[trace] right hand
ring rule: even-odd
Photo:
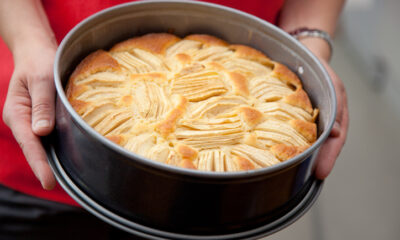
[[[53,65],[55,54],[57,47],[55,43],[49,43],[44,41],[37,43],[29,42],[26,47],[22,46],[13,52],[14,60],[14,71],[10,82],[6,100],[3,111],[3,120],[10,128],[14,136],[21,148],[25,156],[27,161],[34,173],[41,183],[43,188],[49,190],[53,188],[56,184],[55,178],[47,161],[46,153],[43,148],[39,137],[49,134],[53,130],[55,119],[55,90],[53,78]]]

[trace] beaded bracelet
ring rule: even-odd
[[[330,51],[330,56],[332,56],[333,50],[333,43],[332,39],[328,33],[322,30],[316,29],[310,29],[305,27],[303,28],[299,28],[288,33],[292,36],[298,40],[300,40],[306,38],[314,37],[316,38],[320,38],[324,40],[328,43]]]

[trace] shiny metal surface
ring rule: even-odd
[[[312,206],[318,197],[323,187],[323,181],[314,179],[310,181],[310,185],[305,196],[295,201],[295,204],[284,214],[275,220],[259,227],[245,231],[228,234],[212,235],[192,235],[161,231],[138,224],[128,219],[122,217],[114,213],[100,204],[80,190],[64,170],[60,163],[49,138],[45,138],[43,142],[49,159],[50,164],[57,179],[60,184],[73,199],[91,213],[109,224],[146,239],[176,239],[185,240],[189,239],[198,240],[214,240],[237,239],[258,239],[262,237],[270,235],[290,225],[304,215]]]
[[[332,126],[336,110],[336,103],[333,87],[326,72],[318,61],[302,46],[287,34],[274,26],[250,15],[218,5],[196,2],[160,1],[144,1],[117,6],[94,15],[78,25],[65,37],[58,50],[55,63],[55,82],[57,90],[56,125],[54,133],[54,149],[62,167],[82,192],[99,202],[116,214],[133,222],[155,229],[184,234],[210,235],[227,234],[253,229],[273,221],[286,213],[295,202],[306,195],[311,180],[315,154],[322,142],[326,139]],[[148,160],[126,150],[103,137],[82,120],[69,104],[64,92],[64,87],[73,69],[80,60],[92,51],[101,48],[105,49],[126,38],[150,32],[165,32],[167,31],[183,36],[192,33],[205,33],[214,35],[229,42],[249,45],[264,52],[273,59],[282,62],[298,73],[315,107],[320,108],[320,115],[318,119],[319,138],[308,150],[292,159],[272,167],[247,172],[225,173],[204,172],[179,168]]]

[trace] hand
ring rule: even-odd
[[[347,97],[344,85],[341,80],[330,66],[328,62],[331,53],[330,52],[329,45],[324,40],[317,38],[307,38],[300,41],[318,58],[325,68],[330,76],[335,89],[337,101],[337,109],[335,122],[329,136],[321,147],[316,160],[315,176],[319,179],[323,180],[329,175],[334,166],[336,160],[340,153],[345,142],[348,130],[349,120]]]
[[[347,99],[345,88],[341,80],[329,65],[327,61],[323,59],[320,59],[321,63],[323,64],[331,78],[336,91],[337,105],[336,119],[331,132],[329,136],[326,140],[321,147],[318,155],[316,161],[315,177],[322,180],[326,178],[332,170],[336,160],[340,153],[343,146],[345,142],[348,130],[349,121],[349,117]]]
[[[10,128],[15,138],[19,144],[27,160],[34,173],[41,183],[43,188],[48,190],[53,189],[56,183],[55,178],[47,161],[46,154],[41,144],[39,137],[49,134],[52,130],[54,126],[54,122],[55,108],[54,104],[55,98],[55,89],[53,79],[53,63],[57,46],[55,43],[35,43],[29,42],[29,46],[19,48],[13,53],[15,68],[10,82],[7,96],[3,112],[3,120]]]

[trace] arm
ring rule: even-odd
[[[314,28],[326,31],[331,36],[333,36],[336,28],[336,24],[343,6],[344,4],[344,0],[286,0],[281,13],[279,21],[279,27],[288,32],[289,32],[302,27]],[[308,38],[301,40],[316,56],[325,60],[328,60],[330,56],[329,47],[327,43],[323,40],[318,38]]]
[[[344,144],[347,133],[349,120],[346,91],[340,78],[335,73],[328,63],[331,54],[329,49],[329,45],[323,39],[317,38],[308,38],[300,40],[321,62],[325,67],[329,74],[333,82],[335,88],[337,99],[337,113],[335,123],[330,135],[326,142],[322,145],[318,156],[315,172],[317,178],[322,179],[326,178],[330,173],[337,158]],[[279,21],[279,27],[289,32],[301,27],[316,28],[328,32],[332,37],[336,27],[336,23],[344,4],[344,0],[287,0],[282,10]]]
[[[27,161],[31,167],[34,173],[45,189],[52,189],[55,185],[55,179],[47,162],[46,154],[40,142],[39,136],[43,136],[50,133],[54,125],[54,104],[55,92],[52,74],[52,70],[55,53],[57,48],[57,44],[40,1],[41,0],[2,0],[0,3],[0,34],[12,52],[14,60],[14,71],[10,82],[6,100],[3,111],[3,120],[10,128],[15,138],[22,149]]]

